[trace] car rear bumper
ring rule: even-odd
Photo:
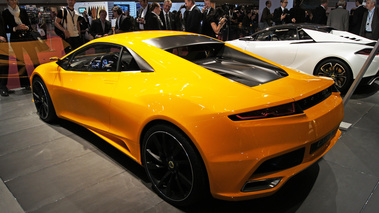
[[[341,134],[338,129],[339,125],[343,118],[343,106],[341,97],[334,93],[328,99],[305,111],[304,115],[284,117],[276,119],[270,119],[258,121],[252,121],[234,122],[235,127],[233,132],[225,132],[217,136],[213,135],[213,139],[217,141],[217,145],[213,147],[212,153],[207,153],[209,157],[206,164],[210,181],[211,192],[214,197],[219,199],[236,201],[268,196],[279,190],[282,185],[293,176],[308,167],[314,163],[324,155],[334,146]]]

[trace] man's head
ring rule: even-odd
[[[376,0],[367,0],[366,3],[366,7],[368,10],[372,10],[375,6],[376,2]]]
[[[211,0],[204,0],[204,8],[208,9],[209,8],[211,7]]]
[[[113,14],[117,19],[122,13],[122,11],[121,7],[117,6],[115,6],[112,8]]]
[[[266,7],[270,8],[272,4],[271,1],[266,1],[265,5],[266,3]]]
[[[187,10],[190,10],[191,9],[194,4],[195,6],[195,0],[185,0],[185,5]]]
[[[140,4],[142,8],[146,8],[146,7],[148,4],[148,0],[139,0],[139,4]]]
[[[171,0],[165,0],[163,5],[163,9],[167,14],[169,12],[172,6],[172,4]]]
[[[346,3],[346,1],[344,0],[339,0],[337,4],[339,5],[337,6],[345,7]]]
[[[101,20],[104,22],[106,18],[107,14],[106,10],[102,9],[101,11],[100,9],[99,15]]]
[[[326,8],[328,4],[328,0],[321,0],[321,5],[325,7]]]
[[[151,12],[152,11],[158,15],[160,14],[161,10],[160,6],[157,2],[153,2],[150,7],[151,8]]]
[[[364,0],[355,0],[355,5],[357,6],[362,5],[363,1]]]
[[[281,0],[280,3],[281,1],[281,6],[284,8],[286,8],[288,4],[288,0]]]
[[[67,0],[67,4],[69,8],[73,8],[76,2],[76,0]]]

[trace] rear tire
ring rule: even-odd
[[[336,86],[339,90],[340,92],[345,93],[347,92],[351,85],[353,81],[353,77],[352,72],[349,66],[343,61],[339,59],[329,59],[322,61],[316,68],[314,75],[331,77],[334,81]]]
[[[56,120],[57,118],[55,110],[49,94],[47,89],[42,79],[38,77],[35,77],[32,82],[33,99],[37,110],[37,114],[39,115],[40,119],[48,123],[50,123]]]
[[[193,147],[187,137],[180,131],[170,125],[159,124],[149,129],[144,136],[142,150],[142,161],[146,172],[152,184],[153,188],[161,198],[175,206],[188,206],[198,202],[205,198],[209,191],[207,176],[200,156]]]

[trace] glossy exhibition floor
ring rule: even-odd
[[[161,200],[152,190],[142,167],[90,132],[70,122],[62,121],[54,125],[45,124],[37,116],[30,92],[17,89],[8,97],[0,97],[0,212],[52,212],[56,213],[79,212],[206,212],[263,212],[346,213],[379,213],[379,80],[371,87],[360,87],[345,107],[345,121],[353,125],[344,133],[334,148],[317,163],[295,176],[276,194],[270,197],[240,202],[229,202],[217,200],[210,200],[203,205],[185,209],[178,209]]]

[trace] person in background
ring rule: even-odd
[[[38,18],[37,29],[39,28],[43,30],[43,33],[40,33],[42,38],[45,39],[47,39],[47,25],[46,20],[42,13],[40,11],[38,14]]]
[[[374,7],[376,6],[376,0],[367,0],[366,2],[366,6],[367,10],[364,13],[362,20],[360,32],[360,35],[370,39],[377,40],[379,39],[379,8]]]
[[[99,13],[100,18],[93,21],[89,31],[91,35],[95,38],[98,38],[110,35],[113,33],[110,21],[106,20],[107,14],[106,10],[102,9],[101,9]]]
[[[254,31],[253,24],[254,18],[255,20],[256,15],[252,9],[247,9],[246,14],[243,19],[242,22],[242,36],[246,36],[251,35]]]
[[[9,50],[7,40],[6,32],[5,28],[5,24],[0,11],[0,95],[3,96],[7,96],[9,95],[9,91],[7,87],[8,78],[9,66],[8,54]]]
[[[211,14],[214,14],[214,8],[211,7],[211,1],[209,0],[204,0],[204,8],[203,6],[201,13],[202,11],[202,26],[201,33],[205,35],[212,36],[210,37],[215,37],[215,33],[213,29],[212,28],[210,21],[210,18],[209,18]],[[215,23],[218,23],[218,19],[217,22]]]
[[[151,13],[151,15],[147,17],[149,17],[149,19],[147,21],[146,29],[149,30],[162,30],[163,28],[163,23],[161,19],[160,18],[159,14],[161,13],[161,9],[159,4],[155,2],[153,2],[150,7]]]
[[[171,0],[165,0],[163,4],[163,9],[159,15],[160,15],[160,19],[162,20],[163,24],[163,29],[168,30],[176,30],[175,27],[175,21],[174,16],[172,12],[170,12],[171,6],[172,8],[172,4]]]
[[[209,36],[216,38],[217,38],[220,33],[220,31],[226,23],[227,22],[227,18],[223,17],[224,15],[224,11],[221,7],[217,7],[216,9],[212,11],[210,15],[208,16],[208,20],[207,20],[210,24],[213,33],[210,35]]]
[[[32,40],[31,30],[32,30],[28,15],[25,9],[19,7],[17,0],[7,0],[8,5],[5,11],[3,11],[2,16],[5,22],[6,32],[11,34],[10,37],[11,46],[15,54],[17,62],[18,73],[20,82],[20,86],[27,90],[31,90],[30,83],[27,70],[25,65],[24,56],[24,49],[28,54],[31,59],[34,66],[35,67],[39,65],[39,61],[37,53],[35,47],[32,42],[27,42]]]
[[[315,9],[312,13],[313,15],[311,21],[312,19],[312,23],[324,25],[328,24],[327,23],[327,17],[326,12],[328,5],[328,0],[321,0],[321,5],[320,5],[317,7]]]
[[[338,7],[330,12],[330,13],[327,20],[327,25],[332,27],[338,30],[344,31],[348,31],[349,27],[349,12],[345,9],[346,5],[346,4],[345,0],[339,0],[337,4],[338,4]]]
[[[290,18],[293,23],[304,23],[306,20],[306,14],[305,9],[304,9],[301,7],[303,0],[295,0],[294,3],[294,7],[290,9]]]
[[[185,0],[185,3],[186,9],[188,12],[188,14],[186,18],[185,27],[185,31],[187,32],[200,33],[201,31],[201,25],[202,15],[200,9],[195,5],[195,1],[193,0]]]
[[[67,7],[61,10],[59,10],[57,16],[55,20],[55,27],[56,27],[63,32],[64,32],[64,40],[70,45],[66,47],[65,48],[65,52],[66,54],[70,52],[78,47],[82,44],[82,40],[80,36],[80,27],[78,21],[79,13],[74,10],[74,6],[76,2],[76,0],[67,0]],[[67,14],[66,18],[65,14]]]
[[[263,9],[261,18],[260,23],[261,23],[260,26],[261,29],[268,28],[266,27],[272,26],[272,22],[273,14],[270,13],[270,9],[272,4],[271,1],[266,1],[266,7]]]
[[[352,15],[350,16],[349,27],[349,32],[359,35],[360,30],[362,21],[363,15],[366,10],[363,6],[362,4],[363,0],[355,0],[355,2],[356,8],[352,9],[351,11]]]
[[[145,30],[146,24],[147,26],[147,21],[149,17],[151,14],[150,8],[148,2],[148,0],[139,0],[139,3],[141,6],[137,12],[137,16],[136,20],[138,27],[137,25],[138,30]]]
[[[280,0],[281,7],[276,8],[274,11],[273,16],[273,20],[275,23],[275,25],[279,25],[287,23],[291,23],[290,16],[288,9],[286,8],[288,4],[288,0]]]
[[[130,17],[129,20],[123,13],[121,7],[117,6],[114,6],[112,9],[114,17],[116,18],[115,32],[116,34],[120,33],[127,32],[131,31],[132,25],[130,21]]]

